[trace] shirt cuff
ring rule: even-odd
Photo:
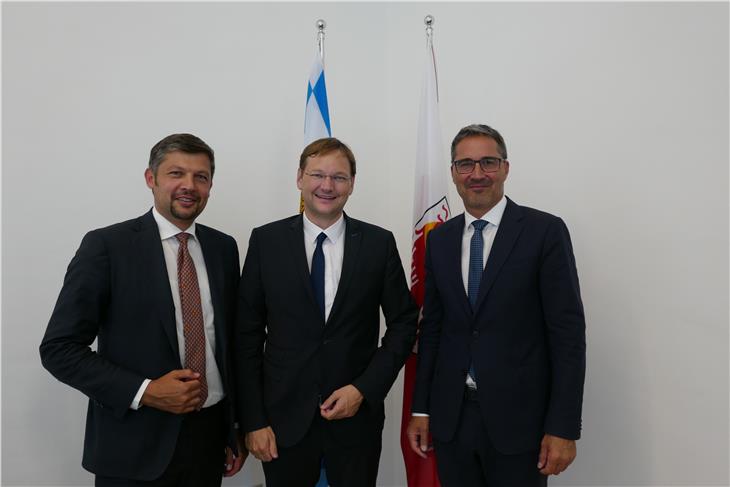
[[[428,417],[431,415],[424,413],[420,413],[412,412],[412,417]]]
[[[131,404],[129,409],[138,410],[141,405],[140,403],[143,395],[148,385],[152,381],[149,379],[145,379],[140,387]]]

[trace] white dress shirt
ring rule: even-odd
[[[323,231],[327,236],[322,245],[325,264],[324,294],[325,306],[325,322],[329,316],[337,290],[341,274],[344,254],[345,221],[343,215],[334,223],[326,229],[322,229],[308,219],[305,212],[303,216],[303,224],[305,251],[310,272],[317,238]]]
[[[200,245],[195,234],[195,222],[184,232],[190,234],[188,241],[188,250],[195,267],[199,285],[206,343],[206,377],[208,388],[208,395],[203,407],[214,405],[224,397],[221,375],[218,369],[215,357],[215,343],[214,314],[207,270]],[[154,207],[152,213],[158,226],[175,310],[176,329],[181,363],[185,367],[185,344],[181,306],[178,281],[177,260],[179,245],[176,235],[182,233],[180,229],[162,216]],[[132,402],[131,409],[138,409],[143,394],[151,380],[146,378]]]

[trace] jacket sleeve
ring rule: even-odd
[[[236,380],[236,401],[241,430],[245,433],[269,426],[263,400],[262,365],[263,350],[267,335],[266,331],[267,315],[263,283],[261,277],[260,254],[256,228],[251,233],[248,249],[240,279],[237,312],[233,341],[234,373]]]
[[[363,395],[367,401],[375,404],[383,401],[411,352],[416,336],[418,310],[410,294],[394,237],[389,231],[387,237],[387,257],[380,300],[387,328],[381,343],[365,371],[352,383]]]
[[[545,432],[565,439],[576,439],[580,438],[582,404],[586,359],[585,321],[574,255],[568,230],[563,221],[557,217],[548,227],[542,253],[539,282],[548,339],[549,357],[551,365],[551,383],[549,403],[545,421]]]
[[[433,273],[432,256],[432,236],[429,235],[426,247],[426,253],[424,262],[425,276],[423,314],[419,327],[417,361],[417,369],[412,406],[412,413],[430,414],[430,394],[440,339],[443,314],[443,308]]]
[[[110,271],[109,256],[103,239],[98,231],[92,231],[84,237],[76,254],[69,264],[61,291],[40,346],[40,354],[43,366],[59,380],[79,390],[101,406],[110,408],[117,417],[123,416],[128,410],[144,378],[109,361],[89,348],[96,338],[108,308],[110,296]]]

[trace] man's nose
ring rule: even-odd
[[[481,163],[477,162],[471,175],[472,178],[480,179],[486,177],[487,173],[482,170]]]
[[[334,182],[332,176],[325,176],[322,181],[320,187],[325,190],[332,190],[334,187]]]
[[[194,174],[186,174],[184,177],[183,175],[181,187],[184,189],[190,189],[194,188],[195,178]]]

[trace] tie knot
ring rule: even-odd
[[[321,247],[324,241],[327,237],[327,235],[323,232],[319,234],[317,238],[317,246]]]
[[[476,231],[480,231],[486,226],[488,222],[484,220],[479,219],[472,222],[472,226],[474,227]]]
[[[177,239],[181,244],[186,245],[188,240],[190,236],[190,234],[186,232],[182,232],[175,235]]]

